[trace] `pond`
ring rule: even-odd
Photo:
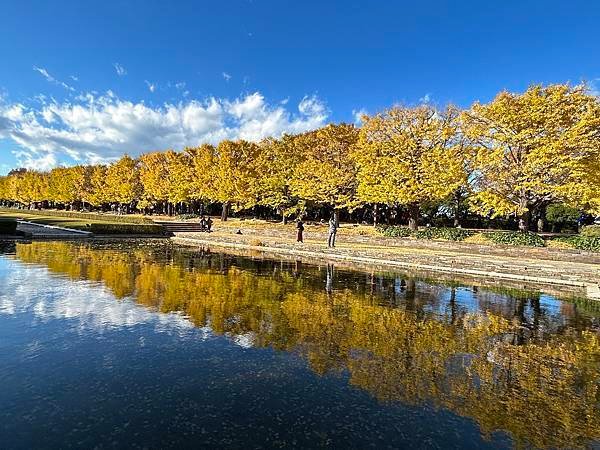
[[[598,447],[600,442],[600,308],[593,302],[557,298],[543,293],[421,278],[400,273],[355,271],[324,263],[319,265],[177,247],[163,241],[108,243],[39,242],[3,245],[0,260],[0,443],[1,448],[224,448],[555,448]]]

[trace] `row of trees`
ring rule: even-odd
[[[266,139],[258,143],[243,141],[224,141],[216,146],[206,144],[179,152],[172,151],[148,153],[136,159],[126,156],[110,165],[60,167],[48,172],[18,170],[0,179],[0,199],[26,205],[100,208],[114,202],[134,210],[159,211],[171,214],[176,210],[197,211],[202,205],[222,203],[222,218],[226,220],[230,209],[245,210],[259,205],[271,209],[284,217],[313,208],[325,206],[336,212],[368,206],[377,214],[377,208],[385,205],[403,208],[407,212],[410,228],[416,228],[422,207],[436,203],[450,204],[459,223],[459,212],[465,208],[487,217],[518,216],[521,229],[527,230],[533,213],[537,215],[552,203],[562,203],[593,213],[600,213],[600,100],[588,93],[585,85],[535,85],[522,94],[503,92],[488,104],[475,103],[470,109],[462,111],[453,106],[439,109],[427,104],[414,107],[397,106],[375,115],[363,117],[361,128],[348,124],[331,124],[311,132]]]

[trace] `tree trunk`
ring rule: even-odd
[[[519,226],[519,231],[524,232],[528,232],[529,228],[530,220],[530,211],[524,211],[526,212],[522,213],[519,219],[519,223],[518,228]]]
[[[413,203],[409,205],[409,218],[408,225],[410,230],[415,231],[418,229],[418,222],[420,210],[419,205],[418,203]]]
[[[537,229],[538,233],[540,233],[544,231],[545,226],[545,222],[544,218],[540,216],[537,221]]]
[[[229,213],[230,203],[231,202],[228,201],[224,202],[222,208],[221,221],[227,221]]]
[[[378,205],[376,202],[373,207],[373,223],[374,227],[377,227],[378,223]]]
[[[335,209],[334,212],[334,219],[337,227],[339,227],[339,210]]]
[[[542,204],[539,208],[538,210],[537,227],[537,231],[539,232],[543,232],[545,227],[546,206],[546,205]]]
[[[458,227],[461,225],[460,222],[460,205],[461,197],[460,192],[457,191],[454,196],[455,200],[454,222],[454,227]]]

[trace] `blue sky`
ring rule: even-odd
[[[522,91],[530,84],[588,80],[593,87],[600,75],[600,3],[587,1],[444,1],[412,2],[390,1],[283,1],[249,0],[193,1],[50,1],[5,0],[0,3],[0,174],[18,165],[44,169],[61,164],[109,161],[126,152],[132,154],[234,138],[258,139],[268,135],[304,131],[331,121],[354,121],[357,111],[373,112],[397,103],[414,104],[425,101],[441,104],[451,102],[467,108],[473,101],[488,101],[500,90]]]

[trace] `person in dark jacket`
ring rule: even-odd
[[[335,246],[335,242],[337,230],[339,226],[339,225],[336,220],[335,216],[332,216],[329,221],[328,228],[328,247],[330,248],[334,248]]]
[[[301,219],[298,219],[296,226],[297,230],[297,242],[303,243],[303,237],[304,225]]]

